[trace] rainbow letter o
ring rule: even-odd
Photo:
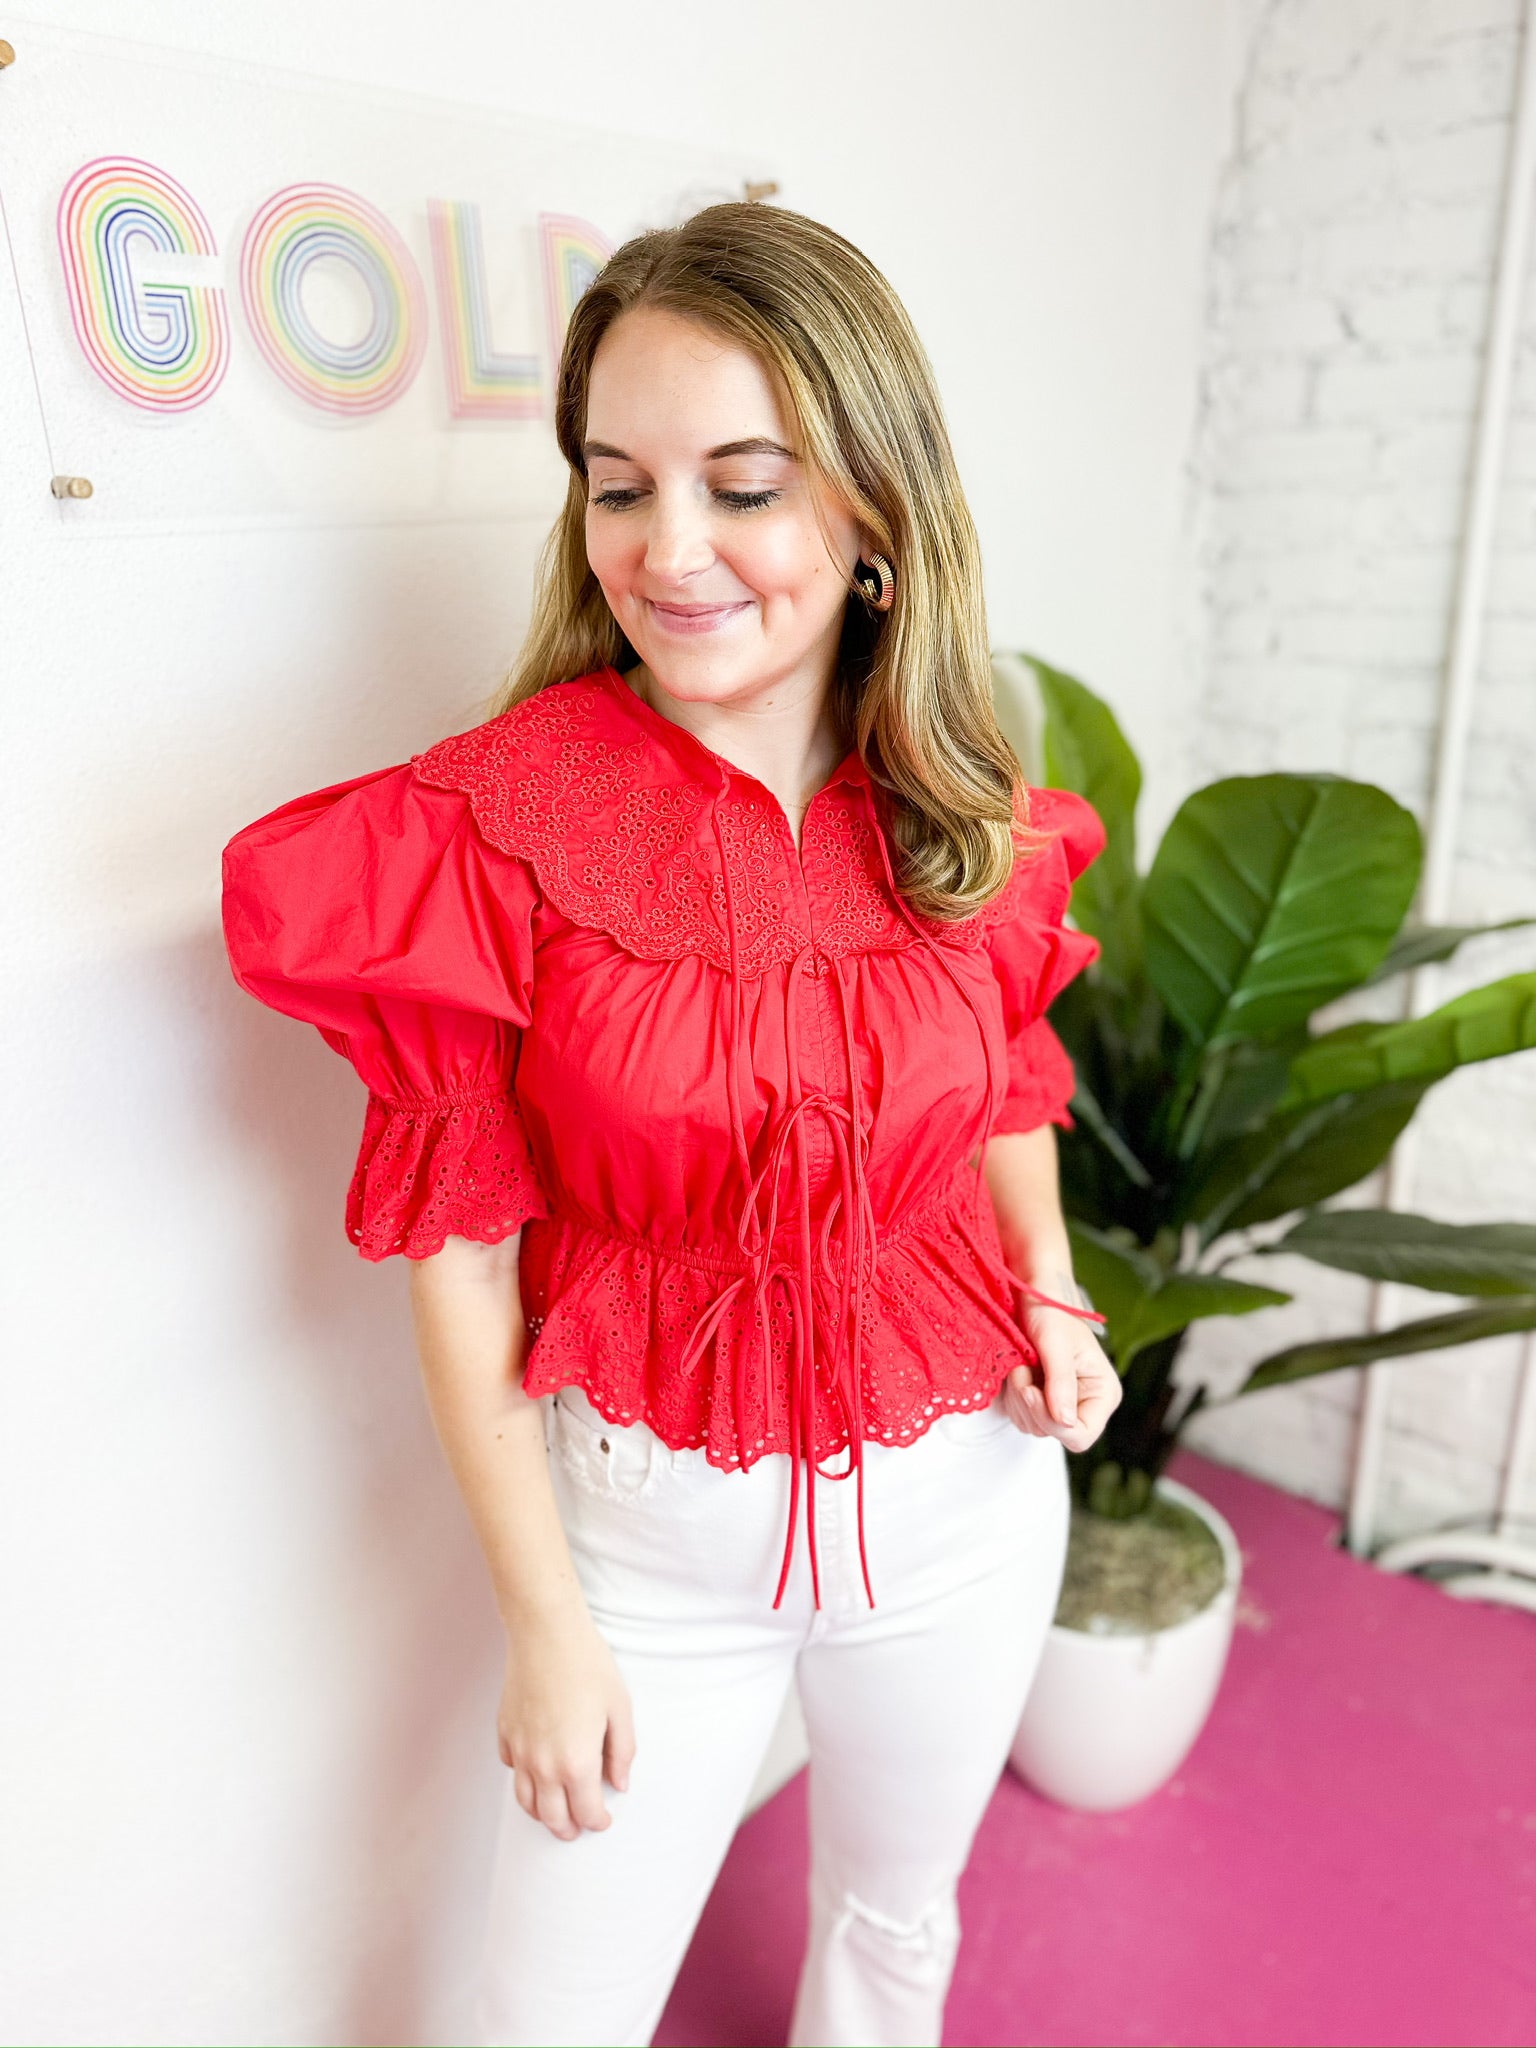
[[[347,415],[384,410],[404,392],[419,369],[426,346],[427,306],[421,279],[407,246],[386,218],[359,195],[334,185],[306,184],[280,189],[259,209],[245,236],[241,262],[242,302],[253,336],[272,370],[300,397],[322,409]],[[325,338],[307,317],[302,301],[302,281],[311,264],[329,256],[349,264],[363,281],[373,308],[367,332],[354,345],[340,345]]]
[[[223,288],[219,286],[153,282],[153,252],[213,257],[218,251],[209,223],[189,193],[163,170],[141,159],[110,157],[87,162],[66,184],[57,209],[56,227],[74,331],[88,362],[107,385],[130,403],[154,411],[184,411],[205,403],[222,381],[229,362],[229,333]],[[136,289],[133,267],[142,273]]]

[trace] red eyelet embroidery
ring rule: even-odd
[[[433,1102],[393,1103],[373,1093],[369,1096],[358,1158],[346,1198],[345,1233],[365,1258],[377,1261],[398,1253],[418,1260],[440,1252],[451,1234],[490,1244],[504,1241],[531,1219],[549,1217],[549,1204],[540,1188],[515,1098],[500,1089],[475,1095],[446,1096]]]
[[[782,1417],[770,1412],[773,1388],[787,1384],[794,1331],[786,1300],[775,1294],[769,1310],[774,1369],[766,1379],[761,1368],[761,1338],[747,1303],[734,1307],[720,1320],[712,1357],[679,1369],[689,1333],[720,1286],[719,1263],[599,1227],[588,1219],[560,1216],[527,1228],[519,1260],[531,1340],[523,1387],[534,1397],[577,1383],[606,1420],[622,1426],[641,1419],[672,1448],[703,1448],[708,1462],[722,1470],[748,1469],[763,1456],[791,1450]],[[863,1438],[887,1444],[913,1443],[941,1415],[988,1406],[1006,1372],[1037,1357],[1016,1313],[988,1207],[981,1210],[984,1240],[974,1240],[966,1172],[962,1167],[881,1234],[880,1285],[870,1292],[863,1356]],[[846,1417],[824,1387],[816,1400],[816,1445],[821,1460],[833,1458],[850,1443]]]
[[[674,774],[645,737],[616,745],[599,737],[598,707],[589,678],[549,686],[501,716],[411,757],[420,780],[467,795],[478,830],[496,849],[529,861],[549,902],[571,921],[606,932],[639,957],[658,959],[697,953],[721,969],[730,966],[724,886],[704,786]],[[752,977],[795,957],[810,941],[784,876],[783,818],[771,797],[742,780],[719,804],[721,832],[734,892],[740,973]],[[840,801],[819,807],[807,820],[802,856],[808,877],[818,870],[835,885],[823,893],[836,906],[815,940],[828,956],[916,945],[918,936],[890,902],[872,829],[858,806]],[[974,917],[954,923],[921,918],[925,932],[950,945],[977,947],[998,918],[1007,915],[1016,877]]]

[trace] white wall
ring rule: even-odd
[[[463,2038],[462,1989],[490,1855],[497,1636],[477,1554],[429,1432],[408,1340],[403,1271],[364,1266],[341,1236],[341,1200],[363,1112],[359,1084],[317,1038],[249,1003],[229,980],[217,927],[217,851],[232,829],[291,794],[391,761],[470,721],[516,646],[533,531],[466,524],[82,540],[60,549],[10,278],[0,269],[0,605],[11,724],[6,810],[14,1011],[9,1023],[11,1414],[6,1436],[8,1759],[25,1764],[6,1841],[7,2039],[41,2042],[360,2042]],[[1180,591],[1184,458],[1193,416],[1211,192],[1226,129],[1233,41],[1224,0],[1092,0],[846,9],[809,4],[544,7],[280,0],[208,8],[201,0],[31,0],[34,16],[63,25],[765,154],[789,203],[845,230],[891,273],[932,349],[985,543],[995,640],[1032,646],[1110,692],[1154,769],[1154,817],[1175,794],[1188,617]],[[19,58],[0,95],[24,89],[26,23],[5,22]]]
[[[1276,768],[1333,770],[1379,782],[1425,819],[1509,142],[1520,13],[1519,0],[1277,0],[1254,40],[1214,241],[1206,409],[1198,444],[1209,639],[1191,750],[1191,779]],[[1478,685],[1449,921],[1470,924],[1536,912],[1536,294],[1529,286],[1482,671]],[[1377,1536],[1383,1540],[1493,1512],[1506,1459],[1521,1339],[1394,1363]],[[1398,1205],[1450,1221],[1529,1219],[1536,1210],[1536,1054],[1457,1074],[1427,1098],[1415,1184]],[[1214,1454],[1336,1507],[1347,1497],[1359,1395],[1356,1373],[1258,1395],[1199,1419],[1190,1439]],[[1203,1336],[1188,1360],[1232,1382],[1245,1362],[1306,1335],[1362,1329],[1366,1286],[1293,1260],[1262,1275],[1301,1293],[1297,1304]],[[1536,963],[1536,938],[1521,934],[1476,942],[1445,974],[1441,998]],[[1403,1315],[1454,1305],[1412,1294]]]

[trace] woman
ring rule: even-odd
[[[571,485],[545,555],[529,638],[495,717],[401,764],[295,800],[235,836],[226,852],[225,928],[235,977],[255,997],[316,1025],[370,1088],[346,1229],[365,1258],[410,1258],[414,1322],[431,1414],[485,1553],[508,1640],[498,1746],[509,1771],[477,2008],[485,2043],[648,2042],[792,1684],[798,1684],[811,1743],[811,1927],[791,2032],[792,2043],[937,2043],[959,1937],[955,1887],[1008,1749],[1058,1594],[1069,1512],[1064,1453],[1096,1439],[1120,1391],[1075,1299],[1053,1151],[1073,1077],[1043,1010],[1095,947],[1063,924],[1071,881],[1103,843],[1091,809],[1065,794],[1027,790],[994,717],[978,550],[926,358],[890,285],[845,239],[790,211],[730,203],[625,244],[576,306],[559,369],[555,422]]]

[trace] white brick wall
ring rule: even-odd
[[[1276,768],[1331,769],[1378,782],[1425,817],[1510,132],[1520,16],[1517,0],[1275,0],[1257,20],[1213,235],[1207,373],[1194,468],[1206,623],[1189,781]],[[1526,313],[1487,636],[1458,841],[1452,917],[1469,922],[1536,911],[1536,290]],[[1521,1344],[1512,1340],[1395,1365],[1379,1534],[1384,1538],[1491,1513],[1502,1473]],[[1536,1054],[1453,1077],[1427,1100],[1410,1207],[1454,1221],[1536,1215]],[[1346,1500],[1359,1388],[1350,1374],[1255,1396],[1207,1414],[1190,1432],[1198,1447],[1335,1507]],[[1275,1283],[1299,1289],[1296,1305],[1201,1335],[1184,1368],[1231,1383],[1246,1362],[1305,1333],[1362,1328],[1365,1286],[1296,1262]],[[1536,963],[1536,941],[1520,935],[1478,943],[1447,974],[1444,993]],[[1413,1314],[1441,1305],[1413,1296]]]

